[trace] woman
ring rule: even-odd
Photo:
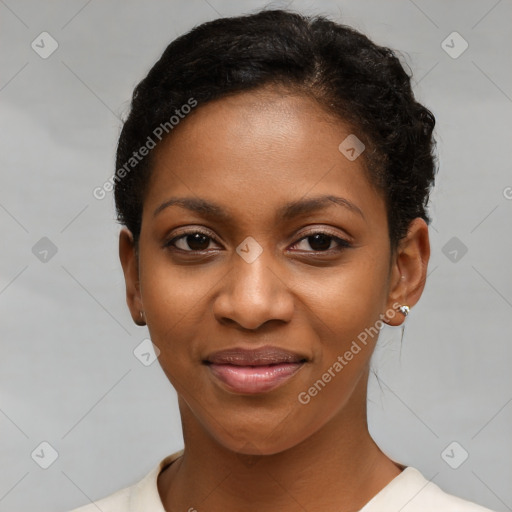
[[[482,507],[445,493],[413,467],[407,467],[387,457],[369,436],[366,415],[366,396],[370,359],[383,324],[401,325],[422,294],[430,255],[427,204],[435,173],[433,115],[413,98],[409,77],[392,51],[378,46],[357,31],[320,17],[312,18],[276,10],[205,23],[171,43],[133,94],[131,111],[120,135],[114,182],[118,217],[123,226],[119,246],[130,311],[135,323],[148,326],[161,366],[178,394],[185,449],[167,457],[139,483],[75,511],[274,511],[485,511]]]

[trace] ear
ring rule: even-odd
[[[401,305],[413,306],[418,302],[425,287],[428,263],[430,256],[430,246],[428,230],[428,226],[422,218],[416,218],[410,223],[406,237],[400,241],[392,259],[389,277],[389,287],[385,323],[394,326],[402,324],[405,317],[397,308]]]
[[[124,275],[126,288],[126,300],[134,323],[141,326],[146,324],[142,319],[143,307],[140,290],[138,267],[138,258],[132,233],[128,229],[124,228],[120,231],[119,242],[119,255]]]

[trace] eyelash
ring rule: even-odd
[[[327,231],[312,231],[307,233],[292,245],[296,245],[302,241],[317,234],[324,235],[333,240],[338,244],[338,248],[332,249],[328,249],[324,251],[304,251],[306,252],[313,253],[328,254],[334,252],[340,252],[347,248],[351,248],[352,244],[346,240],[335,235]],[[209,233],[196,228],[186,231],[182,231],[179,235],[174,237],[163,245],[168,248],[184,253],[194,254],[207,252],[207,250],[200,251],[180,249],[174,246],[175,242],[190,235],[196,234],[200,234],[217,243],[214,237]]]

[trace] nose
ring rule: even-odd
[[[275,321],[286,323],[290,322],[294,309],[293,293],[286,284],[283,277],[283,273],[271,268],[270,262],[265,256],[265,250],[254,262],[248,263],[236,254],[233,255],[232,267],[223,280],[221,289],[215,298],[213,305],[213,314],[220,323],[236,323],[239,327],[250,330],[256,330],[268,322]]]

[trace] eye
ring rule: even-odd
[[[304,246],[308,246],[313,250],[308,250],[307,247],[298,250],[304,250],[307,252],[317,252],[340,251],[346,248],[352,247],[352,245],[346,240],[327,232],[317,231],[308,234],[293,245],[295,246],[302,244]]]
[[[315,231],[308,234],[296,242],[292,247],[303,245],[296,250],[307,252],[336,252],[353,246],[348,241],[328,232],[320,231]],[[175,248],[180,251],[190,253],[206,251],[211,248],[210,245],[215,239],[211,234],[197,229],[182,232],[164,244],[167,247]]]
[[[184,252],[197,252],[206,251],[209,247],[210,244],[213,239],[209,234],[196,229],[183,232],[178,236],[174,237],[169,241],[165,243],[165,247],[173,247]]]

